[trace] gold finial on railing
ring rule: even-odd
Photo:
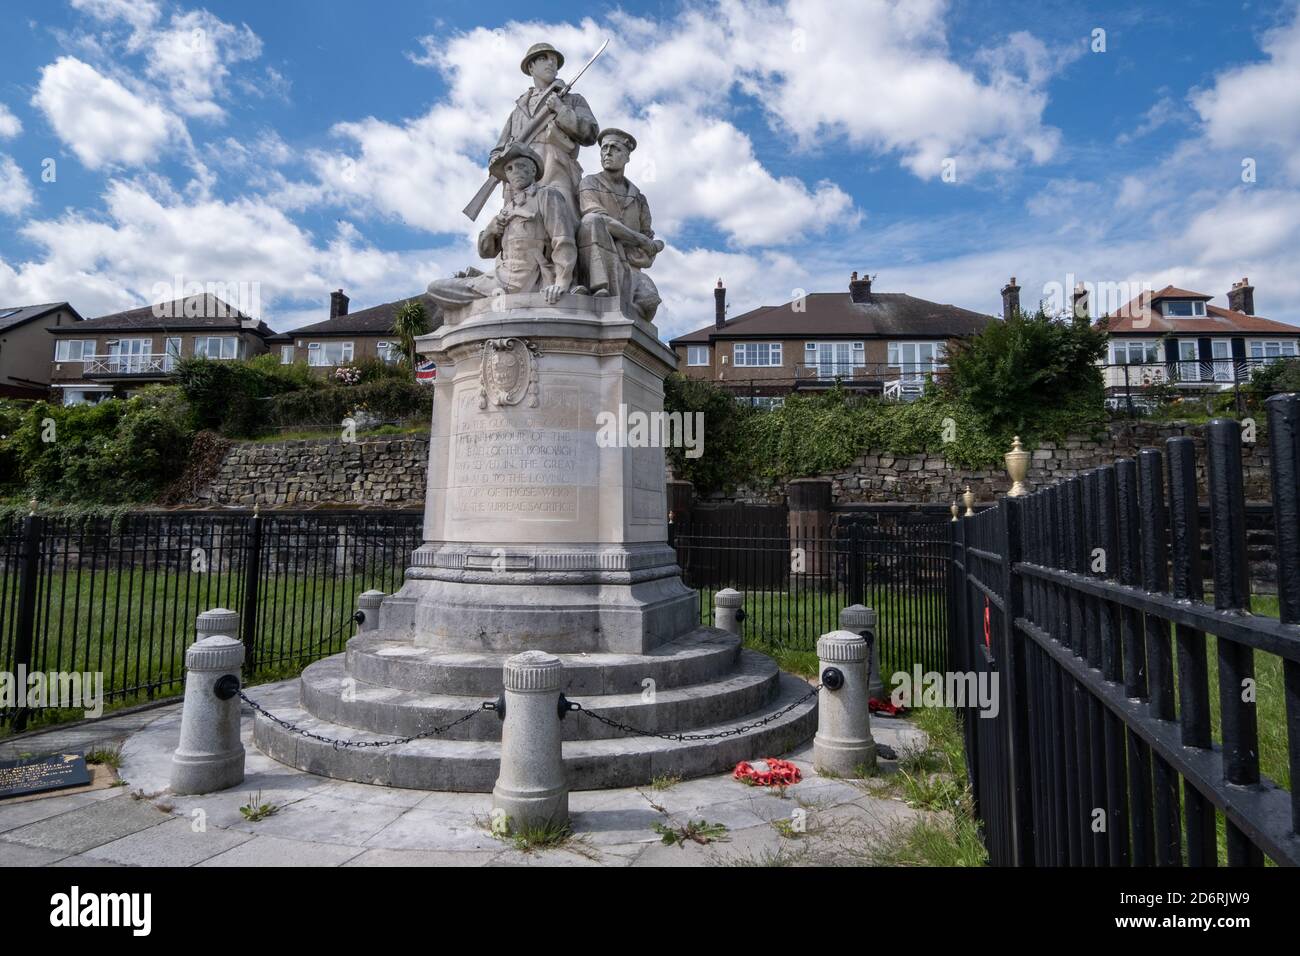
[[[962,500],[966,508],[964,516],[974,516],[973,505],[976,499],[970,485],[967,485],[966,489],[962,496]]]
[[[959,519],[959,505],[955,500],[950,507],[951,519],[952,522],[957,522]]]
[[[1028,472],[1031,453],[1024,448],[1019,437],[1014,435],[1012,449],[1003,456],[1008,474],[1012,482],[1012,486],[1008,492],[1008,496],[1024,496],[1029,490],[1025,482]]]

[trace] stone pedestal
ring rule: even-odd
[[[563,762],[558,704],[563,677],[563,667],[559,658],[541,651],[529,651],[506,659],[503,672],[505,713],[502,730],[500,771],[493,792],[494,819],[501,814],[508,818],[511,832],[548,826],[558,827],[568,823],[568,786]]]
[[[616,298],[568,295],[549,305],[541,294],[501,296],[447,312],[443,326],[419,340],[419,350],[438,362],[423,543],[413,556],[401,591],[381,599],[376,631],[367,620],[344,654],[311,664],[300,677],[300,707],[276,715],[320,736],[307,738],[259,714],[253,730],[258,747],[282,762],[331,777],[392,786],[496,793],[496,806],[520,824],[563,819],[567,790],[645,785],[661,773],[690,777],[729,771],[740,761],[788,752],[812,736],[818,713],[803,681],[781,673],[772,659],[743,647],[737,633],[740,594],[718,596],[720,629],[701,625],[699,595],[685,586],[667,535],[662,406],[664,378],[677,364],[651,324],[621,311]],[[560,722],[555,707],[560,691],[586,709],[634,727],[692,738],[664,739],[627,733],[579,714]],[[331,746],[333,738],[377,742],[449,724],[446,734],[380,749]],[[503,693],[507,700],[505,722],[480,717],[457,723]]]
[[[660,442],[664,377],[677,363],[648,322],[621,313],[617,299],[568,295],[549,305],[541,294],[502,295],[450,313],[448,323],[419,340],[420,350],[438,362],[423,546],[415,552],[404,589],[385,603],[385,624],[406,623],[421,645],[507,652],[539,647],[554,652],[643,653],[691,629],[698,621],[696,595],[684,586],[667,535],[663,448]]]
[[[217,695],[216,686],[219,679],[227,675],[238,677],[245,653],[242,644],[232,636],[216,635],[202,638],[190,646],[186,654],[187,675],[179,745],[173,756],[171,790],[178,794],[204,794],[225,789],[243,782],[245,751],[240,740],[239,700],[236,695],[223,699]]]
[[[876,748],[870,733],[867,666],[868,648],[863,638],[849,631],[841,630],[822,635],[816,644],[823,685],[828,684],[826,669],[834,667],[842,678],[842,684],[836,689],[824,685],[819,694],[819,710],[818,727],[814,740],[814,767],[844,777],[856,775],[861,769],[875,766]]]

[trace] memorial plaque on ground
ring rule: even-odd
[[[89,784],[91,779],[83,754],[73,753],[58,753],[50,755],[16,760],[0,761],[0,799]]]

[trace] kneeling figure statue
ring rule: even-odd
[[[549,304],[573,289],[577,250],[574,236],[577,230],[570,202],[559,188],[537,184],[543,166],[542,158],[529,146],[515,142],[494,159],[488,171],[511,187],[503,208],[480,233],[476,244],[481,258],[496,258],[494,270],[488,275],[473,267],[451,278],[435,280],[428,285],[428,295],[446,309],[457,309],[485,296],[542,291]]]

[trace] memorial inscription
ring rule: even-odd
[[[83,754],[61,753],[41,757],[16,760],[0,761],[0,799],[89,784],[91,779]]]

